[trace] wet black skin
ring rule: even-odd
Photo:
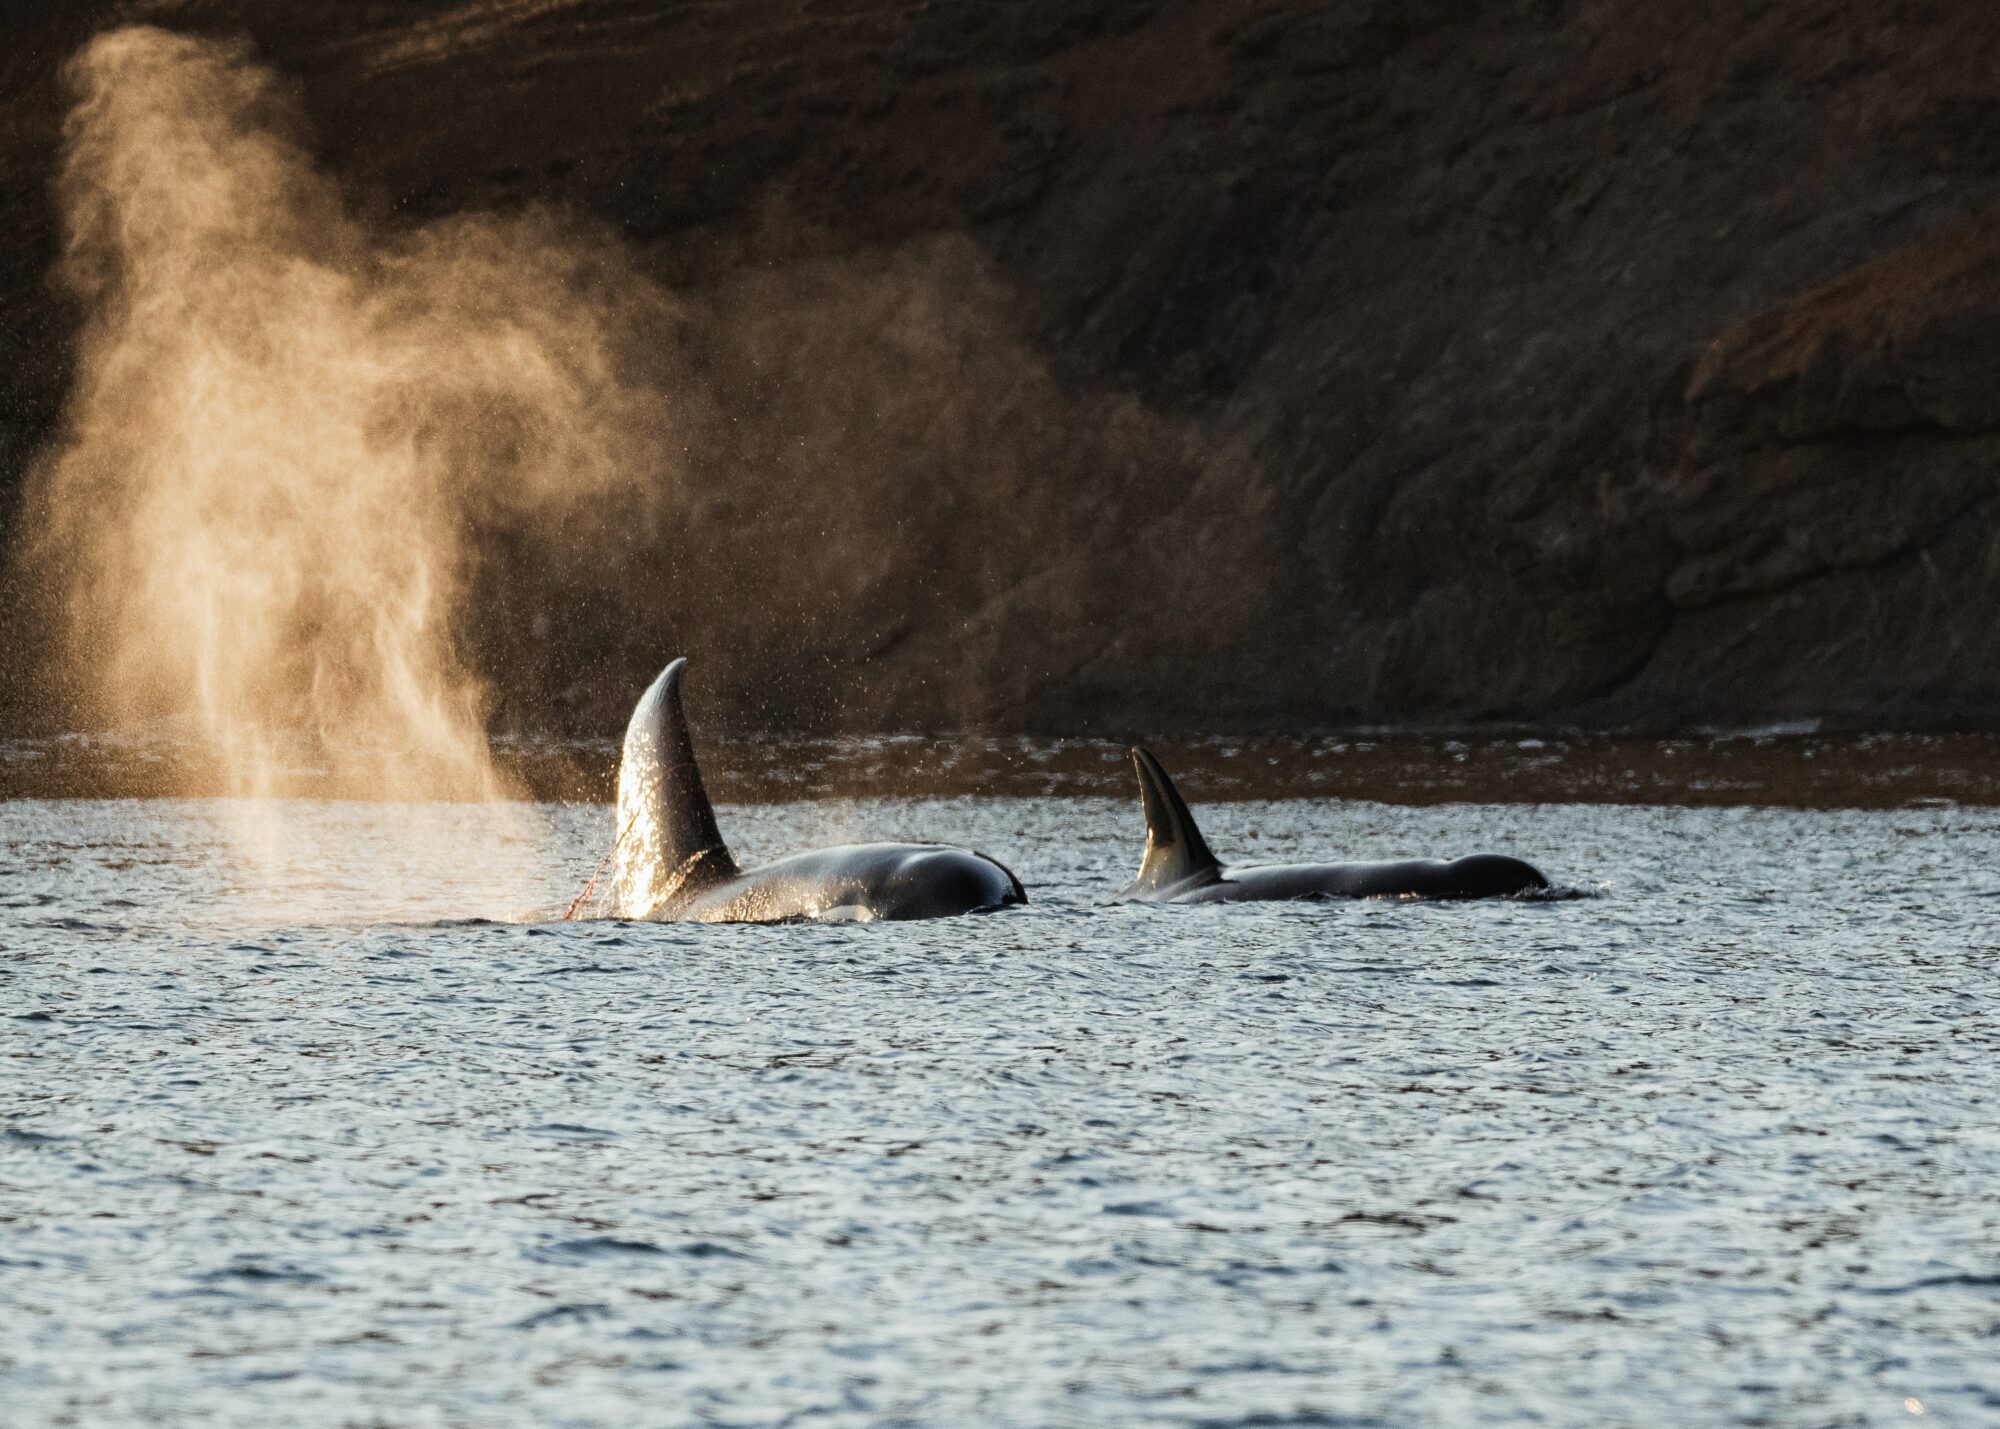
[[[1130,752],[1139,780],[1147,827],[1147,846],[1138,879],[1119,895],[1120,901],[1191,903],[1386,897],[1453,899],[1502,897],[1548,887],[1548,880],[1534,867],[1516,858],[1480,853],[1448,862],[1426,859],[1371,863],[1349,862],[1224,867],[1209,850],[1191,814],[1160,762],[1150,751],[1135,747]]]
[[[830,847],[790,856],[748,871],[739,868],[720,836],[696,761],[680,701],[685,659],[673,661],[639,700],[626,732],[619,775],[618,842],[613,855],[619,912],[622,917],[662,921],[740,922],[909,920],[991,911],[1028,901],[1020,880],[996,861],[969,850],[931,843],[876,843]]]

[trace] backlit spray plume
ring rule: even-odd
[[[299,145],[296,120],[243,48],[136,27],[102,34],[71,62],[72,109],[60,188],[68,240],[63,276],[87,312],[64,437],[37,471],[41,561],[70,582],[74,645],[100,675],[107,713],[127,719],[188,712],[242,794],[272,793],[280,770],[302,751],[344,792],[400,799],[489,797],[497,791],[484,733],[485,687],[457,654],[476,530],[550,536],[548,558],[588,558],[555,545],[566,517],[595,502],[641,503],[677,475],[663,453],[661,379],[644,354],[665,328],[669,302],[604,243],[585,242],[545,216],[462,217],[390,234],[360,221]]]

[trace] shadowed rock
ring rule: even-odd
[[[405,220],[542,202],[614,231],[680,298],[676,435],[691,453],[686,491],[656,528],[577,530],[587,563],[530,563],[489,532],[466,650],[506,681],[501,726],[613,732],[659,638],[719,662],[714,707],[726,723],[1060,731],[1517,720],[1690,725],[1827,717],[1874,723],[1989,722],[2000,714],[2000,631],[1983,613],[1995,572],[1991,228],[1974,220],[2000,200],[2000,10],[1907,6],[1890,30],[1846,0],[1657,7],[1630,0],[1466,7],[1282,0],[1254,8],[1146,0],[971,5],[337,4],[315,0],[23,0],[0,69],[0,519],[9,519],[29,457],[55,430],[76,318],[47,286],[59,239],[48,194],[64,103],[56,69],[93,28],[121,19],[248,35],[295,87],[329,168],[367,211]],[[50,656],[48,590],[17,575],[5,595],[10,669]],[[66,684],[9,679],[0,699],[62,721]]]

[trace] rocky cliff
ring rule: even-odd
[[[0,87],[0,512],[16,527],[24,473],[57,425],[79,319],[53,285],[62,60],[99,27],[130,20],[246,37],[293,85],[325,166],[380,224],[543,204],[630,247],[676,297],[689,478],[644,532],[597,529],[602,558],[550,571],[491,541],[467,646],[501,693],[500,724],[603,732],[666,652],[694,654],[706,706],[741,724],[1089,731],[1485,722],[1679,726],[1821,717],[1867,725],[1991,724],[2000,717],[2000,342],[2000,12],[1956,3],[1325,0],[727,0],[487,0],[459,5],[319,0],[13,0]],[[75,719],[45,576],[14,569],[6,597],[7,698],[15,721]]]

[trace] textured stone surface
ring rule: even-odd
[[[508,693],[502,724],[606,730],[666,653],[694,654],[705,707],[734,722],[1113,731],[1373,722],[1738,723],[1825,716],[1866,723],[1991,723],[2000,716],[2000,624],[1991,617],[2000,551],[2000,228],[1982,219],[2000,193],[2000,13],[1948,3],[1305,3],[811,3],[340,3],[324,0],[17,1],[0,73],[0,511],[57,417],[75,318],[49,290],[60,60],[97,25],[132,18],[247,35],[294,81],[329,168],[384,222],[543,201],[620,232],[684,300],[689,442],[704,480],[645,543],[610,533],[589,577],[537,575],[494,550],[475,645]],[[47,652],[36,592],[13,581],[4,656],[19,671]],[[64,717],[60,683],[7,682],[16,716]]]

